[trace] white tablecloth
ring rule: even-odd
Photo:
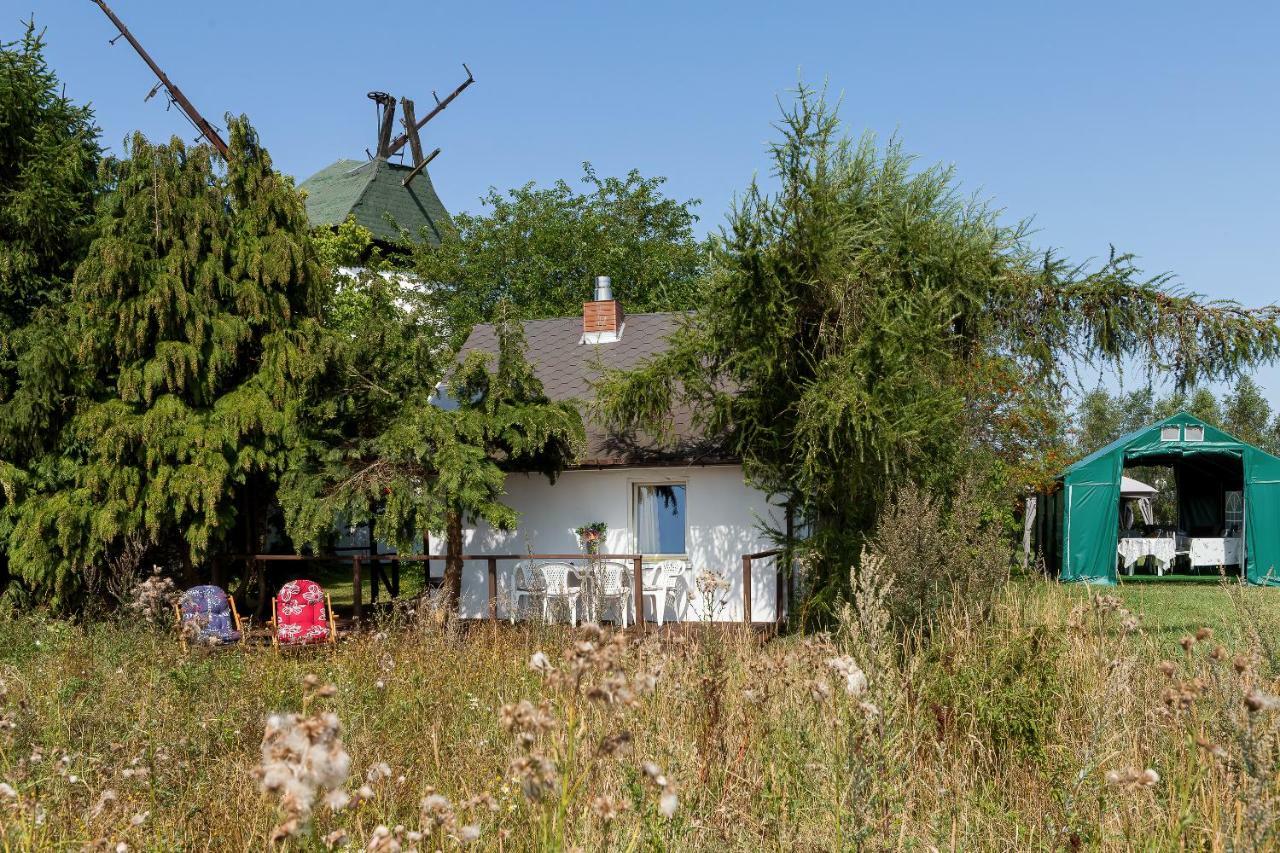
[[[1192,566],[1218,566],[1239,565],[1241,549],[1240,544],[1241,540],[1237,537],[1225,538],[1191,538],[1189,542],[1189,559]]]
[[[1161,574],[1168,569],[1175,557],[1176,547],[1175,539],[1169,538],[1158,538],[1137,537],[1133,538],[1120,538],[1118,545],[1118,552],[1128,573],[1132,576],[1134,564],[1148,556],[1154,557],[1158,564],[1158,573]]]

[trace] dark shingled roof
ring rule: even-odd
[[[528,360],[548,397],[554,401],[577,400],[586,427],[588,447],[576,464],[581,467],[671,464],[706,464],[735,461],[711,445],[700,440],[693,429],[690,412],[682,407],[674,411],[670,446],[659,447],[646,437],[611,434],[590,420],[587,405],[592,398],[591,381],[599,376],[600,368],[632,369],[649,357],[667,350],[669,339],[680,332],[681,313],[650,313],[626,315],[620,341],[592,345],[583,343],[583,321],[581,316],[528,321],[523,323]],[[459,353],[460,358],[473,351],[498,354],[498,340],[493,324],[476,325]]]
[[[406,188],[400,183],[412,171],[412,167],[376,159],[371,161],[340,160],[310,177],[298,187],[306,193],[305,206],[312,227],[340,225],[351,214],[357,223],[371,231],[377,240],[394,241],[401,238],[396,226],[407,230],[412,240],[420,243],[425,226],[427,243],[439,245],[440,229],[448,220],[448,214],[436,193],[425,169]],[[395,225],[387,220],[388,213]]]

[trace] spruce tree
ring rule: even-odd
[[[45,62],[43,36],[30,22],[21,40],[0,45],[0,588],[6,581],[7,553],[16,504],[32,489],[48,488],[60,476],[56,447],[70,411],[77,378],[71,335],[66,334],[67,305],[72,275],[90,241],[100,148],[91,110],[64,97],[59,80]]]
[[[249,512],[271,500],[274,481],[299,437],[299,417],[324,356],[318,316],[324,275],[309,240],[302,201],[288,180],[277,174],[247,121],[230,119],[230,153],[224,171],[208,146],[154,145],[135,135],[126,157],[107,170],[111,190],[99,206],[96,237],[75,274],[71,309],[78,360],[95,385],[74,416],[64,453],[73,485],[33,496],[22,504],[14,537],[13,566],[33,588],[65,604],[83,569],[130,542],[175,554],[190,570],[202,561]]]

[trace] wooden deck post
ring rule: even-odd
[[[497,559],[494,555],[487,558],[487,584],[488,606],[488,613],[490,621],[496,621],[497,587]]]
[[[355,619],[358,620],[362,618],[363,604],[361,568],[362,557],[358,555],[354,555],[352,559],[353,606],[353,614]]]
[[[744,609],[743,620],[745,624],[750,625],[752,621],[752,555],[743,555],[742,563],[743,605]]]
[[[783,570],[784,557],[788,551],[775,557],[776,577],[775,606],[775,623],[780,628],[784,623],[784,602],[786,590],[786,581]]]
[[[639,633],[646,633],[647,627],[644,616],[643,603],[643,558],[637,555],[633,560],[633,587],[635,622],[636,628]]]

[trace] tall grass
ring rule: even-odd
[[[1188,633],[1184,647],[1130,619],[1121,601],[1048,585],[1014,584],[997,600],[991,620],[947,612],[928,634],[895,639],[874,578],[863,578],[838,632],[770,641],[734,630],[635,638],[552,626],[476,626],[458,635],[427,614],[394,617],[327,650],[278,656],[266,648],[182,654],[173,635],[122,622],[78,624],[27,617],[0,621],[0,837],[8,848],[194,849],[318,849],[345,844],[370,849],[776,849],[1267,849],[1280,844],[1277,600],[1265,590],[1222,589],[1238,631]],[[296,782],[288,764],[313,747],[327,756],[313,804],[303,813],[286,796]]]

